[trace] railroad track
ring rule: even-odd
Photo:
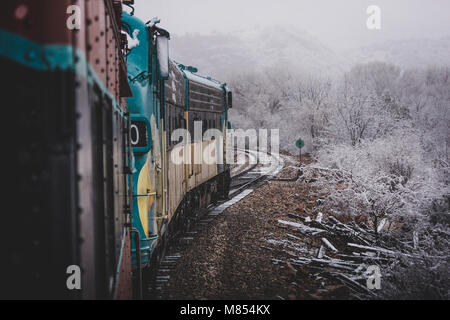
[[[232,179],[229,196],[229,199],[222,201],[215,205],[211,205],[207,208],[207,212],[198,219],[191,228],[172,241],[167,249],[167,253],[161,260],[156,272],[154,281],[151,281],[148,289],[149,299],[159,299],[166,285],[170,279],[170,271],[176,267],[177,262],[181,257],[179,250],[182,246],[190,244],[194,239],[197,233],[207,226],[216,218],[223,213],[226,209],[249,195],[257,188],[269,180],[277,176],[284,166],[284,161],[281,156],[252,150],[242,150],[238,149],[237,152],[243,153],[248,161],[232,169],[231,173]]]
[[[278,155],[270,155],[272,154],[257,151],[247,150],[238,150],[238,152],[243,152],[251,159],[248,164],[247,168],[235,175],[232,174],[232,180],[230,189],[229,198],[232,198],[245,190],[258,183],[272,178],[278,174],[284,165],[284,161],[282,157]]]

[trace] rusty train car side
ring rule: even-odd
[[[15,0],[3,2],[0,16],[0,60],[4,109],[2,133],[6,139],[4,148],[6,152],[3,181],[8,187],[4,196],[12,207],[3,213],[1,240],[3,268],[0,293],[1,297],[77,299],[110,298],[131,299],[131,186],[129,120],[125,98],[131,95],[122,51],[127,42],[122,40],[120,29],[122,2],[118,0]],[[67,27],[68,8],[75,5],[81,11],[81,24],[79,30]],[[75,273],[79,266],[81,273],[81,289],[71,275],[71,269]],[[76,290],[68,290],[72,284]]]

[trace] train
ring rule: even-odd
[[[142,21],[134,15],[133,0],[12,0],[4,3],[0,16],[0,59],[4,107],[2,128],[5,148],[3,180],[8,187],[3,196],[12,207],[4,210],[1,235],[2,263],[0,297],[8,299],[138,299],[146,296],[146,287],[171,240],[189,227],[209,205],[228,197],[230,185],[230,166],[227,162],[227,136],[230,126],[228,115],[232,105],[232,92],[225,83],[199,75],[197,68],[174,61],[169,54],[170,33],[159,26],[159,20]]]

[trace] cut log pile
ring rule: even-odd
[[[388,276],[388,266],[400,262],[403,257],[412,258],[420,256],[413,253],[414,247],[403,243],[390,236],[384,236],[377,239],[374,233],[365,225],[358,225],[354,222],[347,224],[341,222],[333,216],[326,216],[320,213],[313,217],[303,217],[290,213],[287,217],[296,221],[278,219],[276,225],[287,230],[285,239],[265,239],[269,250],[280,249],[290,257],[283,261],[278,259],[272,263],[279,264],[284,264],[289,268],[306,268],[318,278],[338,280],[352,292],[352,296],[360,299],[379,298],[379,290],[369,290],[367,284],[369,266],[376,266],[380,268],[382,277]]]

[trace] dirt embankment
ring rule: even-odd
[[[228,209],[198,233],[190,244],[180,248],[181,257],[176,266],[170,273],[170,279],[162,293],[162,299],[317,299],[348,298],[348,289],[334,279],[328,279],[318,271],[305,266],[293,266],[287,262],[290,258],[299,256],[299,251],[290,244],[282,242],[291,236],[290,241],[296,245],[308,256],[315,255],[321,244],[320,236],[308,236],[294,231],[279,224],[278,219],[293,221],[295,216],[304,218],[310,216],[313,220],[319,210],[317,206],[317,198],[311,190],[310,183],[300,182],[270,182],[255,191],[247,197]],[[287,162],[288,167],[296,164],[295,159],[291,162]],[[337,247],[340,241],[335,241]]]

